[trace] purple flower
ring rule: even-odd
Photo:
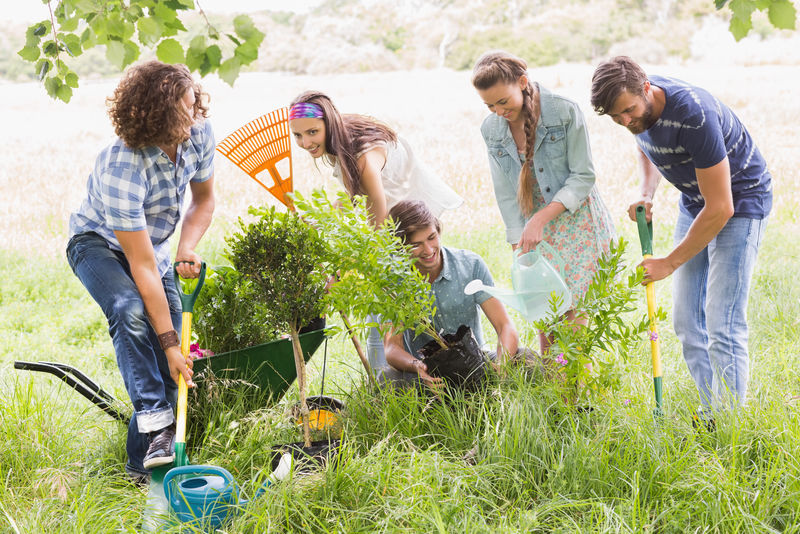
[[[567,364],[568,362],[564,357],[563,351],[561,354],[560,352],[555,360],[558,363],[563,366]]]
[[[658,334],[654,331],[650,331],[649,336],[651,341],[655,341],[658,340]]]
[[[631,402],[631,400],[629,399],[625,399],[623,402],[625,406],[628,406]]]

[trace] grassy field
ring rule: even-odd
[[[744,411],[720,414],[717,433],[694,433],[688,417],[698,400],[669,324],[662,325],[666,415],[660,425],[653,424],[649,349],[643,345],[629,363],[624,387],[589,413],[576,413],[564,406],[549,384],[529,381],[514,372],[479,397],[437,404],[411,394],[375,397],[363,388],[363,376],[353,348],[340,336],[329,341],[325,392],[348,400],[339,467],[281,484],[245,509],[228,532],[800,532],[800,420],[797,416],[800,339],[800,290],[796,282],[800,232],[793,193],[800,188],[795,162],[800,107],[795,88],[800,75],[794,66],[730,67],[668,65],[649,70],[679,77],[710,89],[740,115],[768,160],[774,177],[775,205],[757,267],[749,308],[751,360],[750,402]],[[102,314],[69,269],[64,258],[69,213],[80,203],[95,155],[113,135],[104,112],[104,99],[114,87],[113,81],[86,82],[69,106],[49,101],[36,84],[0,85],[6,126],[0,133],[0,398],[0,532],[137,532],[146,495],[123,477],[125,429],[54,378],[13,370],[13,360],[50,360],[75,365],[121,399],[126,399]],[[412,143],[422,158],[467,198],[464,206],[443,216],[445,244],[473,249],[486,259],[499,284],[507,286],[510,255],[490,186],[486,153],[477,128],[486,112],[463,72],[423,71],[319,77],[246,74],[233,90],[212,79],[207,82],[217,141],[250,119],[283,105],[303,89],[317,88],[329,93],[342,111],[368,113],[387,121]],[[249,414],[220,407],[204,415],[210,425],[189,445],[192,461],[227,467],[250,494],[267,471],[270,446],[300,438],[284,413],[298,395],[293,387],[281,402]],[[587,104],[591,65],[561,65],[533,72],[542,85],[578,100],[587,116],[600,189],[621,235],[633,240],[635,228],[622,214],[636,192],[637,179],[631,134],[592,113]],[[221,156],[216,163],[218,206],[215,220],[199,251],[212,264],[221,259],[225,236],[251,203],[271,202],[266,193]],[[678,194],[664,185],[656,198],[656,251],[668,251]],[[336,188],[327,168],[316,169],[306,153],[294,153],[296,189]],[[311,390],[320,392],[322,351],[310,361]],[[658,284],[659,302],[670,316],[669,282]],[[535,347],[535,331],[515,316],[524,340]],[[628,257],[635,263],[639,251],[632,245]]]

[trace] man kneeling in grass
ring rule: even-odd
[[[441,224],[422,201],[401,201],[390,210],[389,215],[396,225],[396,233],[406,244],[411,246],[417,269],[430,281],[436,304],[436,313],[433,319],[434,326],[441,334],[454,334],[462,324],[471,329],[479,346],[483,346],[483,339],[478,308],[483,311],[496,331],[498,342],[496,352],[487,352],[487,358],[504,364],[507,355],[534,357],[530,350],[519,347],[519,336],[502,303],[485,292],[478,292],[470,296],[464,293],[464,287],[472,280],[479,279],[486,285],[495,285],[485,262],[475,252],[440,246]],[[431,377],[418,351],[432,339],[424,333],[414,338],[414,331],[389,332],[384,339],[384,348],[387,363],[392,367],[383,374],[383,380],[398,383],[412,383],[420,381],[433,387],[441,382],[441,378]]]

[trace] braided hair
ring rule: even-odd
[[[530,216],[533,211],[533,175],[532,168],[534,156],[536,129],[540,113],[538,87],[530,80],[522,90],[523,102],[521,113],[524,118],[525,148],[525,160],[520,171],[517,198],[518,205],[525,216]],[[487,90],[498,83],[511,84],[516,84],[522,76],[527,76],[527,65],[524,60],[505,51],[491,51],[482,55],[473,68],[472,83],[477,90]]]

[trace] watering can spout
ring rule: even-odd
[[[520,301],[520,297],[515,291],[491,286],[487,286],[480,280],[475,279],[468,283],[464,290],[464,294],[471,295],[480,291],[485,292],[501,301],[505,305],[520,311],[523,307]]]
[[[505,305],[516,310],[527,320],[536,321],[545,317],[552,310],[551,299],[555,294],[557,315],[563,314],[572,307],[572,294],[559,271],[563,272],[563,260],[557,262],[562,269],[555,268],[541,253],[540,248],[558,260],[561,260],[559,254],[543,241],[535,250],[524,254],[515,254],[511,272],[512,290],[503,289],[485,285],[481,280],[472,280],[464,289],[464,294],[471,295],[479,291],[483,291],[496,298]]]

